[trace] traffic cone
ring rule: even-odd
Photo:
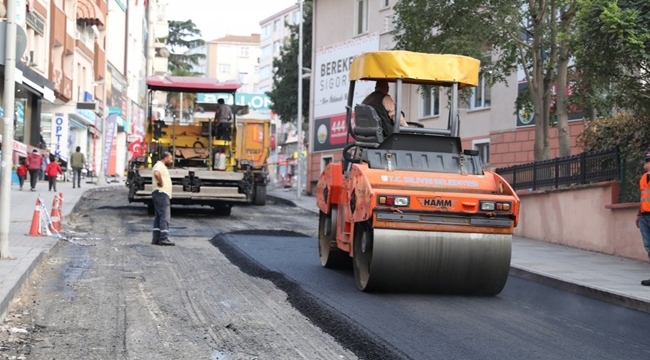
[[[61,225],[63,223],[64,219],[64,214],[63,207],[64,201],[63,192],[60,192],[59,195],[59,213]]]
[[[52,231],[57,230],[55,231],[60,231],[61,229],[61,222],[59,207],[59,203],[60,203],[58,194],[54,196],[52,208],[50,219],[51,221],[50,230]]]
[[[32,221],[30,230],[28,236],[42,236],[41,229],[41,205],[40,198],[37,198]]]

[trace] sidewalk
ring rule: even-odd
[[[526,238],[514,236],[512,245],[511,274],[556,287],[641,311],[650,312],[650,287],[640,286],[640,280],[650,278],[650,267],[648,263],[616,256],[603,254]],[[296,188],[269,188],[267,194],[271,200],[292,206],[296,206],[315,213],[319,213],[314,196],[303,195],[297,200]]]
[[[48,192],[48,181],[39,181],[34,192],[29,190],[29,180],[27,180],[21,192],[17,184],[12,184],[11,191],[9,241],[9,252],[12,259],[0,259],[0,322],[4,317],[16,294],[29,278],[32,272],[40,262],[44,255],[59,241],[55,238],[45,236],[41,237],[28,236],[35,207],[38,196],[41,196],[49,213],[51,209],[55,192]],[[63,193],[64,202],[62,212],[64,216],[63,226],[67,225],[65,218],[71,214],[73,209],[85,191],[100,188],[93,183],[87,183],[88,179],[82,179],[81,188],[72,189],[72,182],[57,182],[57,193]],[[123,182],[119,183],[110,183],[106,186],[124,186]]]

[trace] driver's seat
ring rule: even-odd
[[[352,130],[352,135],[355,141],[355,146],[370,148],[377,148],[384,140],[384,132],[381,124],[381,120],[376,111],[372,106],[364,104],[357,104],[354,109],[355,113],[354,126]]]

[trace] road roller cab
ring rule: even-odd
[[[356,285],[363,291],[419,292],[494,295],[502,290],[507,279],[510,265],[512,235],[518,221],[519,199],[509,184],[496,173],[483,170],[477,151],[462,149],[459,133],[458,101],[460,89],[478,85],[480,61],[465,56],[426,54],[403,51],[376,51],[356,56],[350,67],[350,84],[346,115],[346,124],[351,139],[343,151],[343,161],[329,164],[320,176],[316,192],[319,210],[319,253],[322,266],[330,268],[353,264]],[[415,122],[404,128],[396,121],[391,131],[386,131],[385,124],[371,105],[354,104],[355,83],[361,80],[386,80],[395,85],[395,113],[400,115],[402,94],[405,86],[439,86],[447,88],[450,99],[450,114],[446,129],[425,128]]]

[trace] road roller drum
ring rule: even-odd
[[[421,292],[447,294],[492,295],[498,294],[503,288],[506,282],[510,266],[512,235],[501,234],[455,233],[397,230],[389,229],[373,229],[366,224],[358,224],[355,232],[354,260],[353,258],[355,280],[359,289],[366,291],[389,292]]]

